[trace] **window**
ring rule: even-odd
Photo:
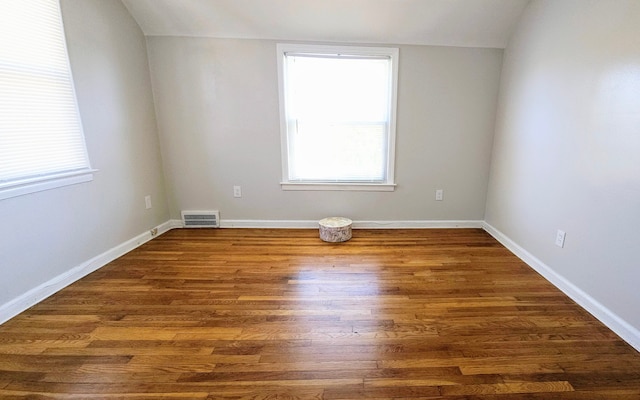
[[[278,44],[278,54],[283,170],[283,190],[394,190],[395,116],[398,48],[329,46]]]
[[[9,0],[0,0],[0,199],[91,180],[92,176],[86,148],[72,80],[58,0],[21,1]]]

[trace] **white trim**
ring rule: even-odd
[[[627,322],[611,310],[595,299],[527,251],[503,233],[488,223],[483,221],[483,229],[487,232],[518,257],[560,290],[610,329],[638,351],[640,351],[640,331]]]
[[[155,237],[162,234],[175,227],[172,221],[168,221],[150,230],[124,242],[100,254],[30,290],[4,304],[0,305],[0,325],[10,319],[76,281],[93,272],[119,257],[127,253],[145,243]]]
[[[483,221],[465,220],[416,220],[410,221],[353,221],[353,229],[414,229],[437,228],[482,228]],[[319,220],[239,220],[221,219],[220,224],[220,228],[276,228],[307,229],[318,228]]]
[[[146,241],[150,240],[167,232],[170,230],[183,227],[182,226],[182,224],[180,220],[169,220],[157,226],[155,229],[157,229],[157,233],[151,238],[150,238]],[[149,232],[153,231],[153,229],[149,231]],[[176,222],[178,222],[177,226]]]
[[[184,228],[184,222],[180,219],[171,219],[163,224],[163,225],[166,224],[168,229],[167,230],[167,231],[173,229]]]
[[[379,184],[371,183],[316,183],[305,182],[303,183],[289,182],[281,182],[281,189],[287,191],[394,191],[396,186],[395,184],[389,184],[383,183]]]
[[[288,180],[289,162],[289,143],[287,131],[288,130],[286,117],[285,104],[285,80],[284,76],[285,72],[285,66],[284,51],[282,48],[282,44],[277,44],[276,48],[277,52],[277,63],[278,81],[279,103],[280,128],[281,150],[281,171],[283,180]]]
[[[397,123],[397,103],[398,77],[400,53],[398,47],[381,47],[365,46],[292,43],[277,43],[276,48],[277,60],[279,107],[281,140],[282,180],[281,186],[283,190],[342,190],[395,191],[396,127]],[[287,53],[294,53],[322,55],[345,55],[370,57],[381,56],[388,57],[391,62],[391,67],[389,84],[390,102],[388,129],[388,135],[386,167],[386,176],[383,184],[353,184],[349,183],[341,184],[334,184],[330,182],[324,185],[311,182],[300,183],[289,180],[289,128],[287,124],[286,99],[287,87],[285,58]]]
[[[220,219],[220,228],[271,228],[294,229],[307,229],[318,228],[319,220],[240,220]]]
[[[48,190],[60,187],[91,181],[93,180],[93,173],[98,171],[94,169],[82,169],[84,170],[63,173],[41,177],[33,178],[11,182],[7,184],[0,185],[0,200],[6,199],[31,193]]]
[[[479,220],[405,220],[403,221],[354,221],[353,226],[356,229],[423,229],[446,228],[482,228],[483,221]]]

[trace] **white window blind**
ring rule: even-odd
[[[289,51],[282,51],[283,62],[281,75],[284,109],[284,133],[286,144],[286,168],[284,180],[291,183],[391,183],[392,179],[393,141],[392,134],[395,92],[392,55],[375,49],[361,48],[357,50],[336,52],[331,48],[298,50],[297,47]]]
[[[72,80],[58,0],[19,1],[13,0],[0,0],[0,190],[37,182],[91,172]]]

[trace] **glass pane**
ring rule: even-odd
[[[289,164],[290,180],[331,181],[385,181],[386,175],[389,109],[390,105],[390,60],[377,58],[356,58],[289,56],[287,60],[287,113],[289,120]]]

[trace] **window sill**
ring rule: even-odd
[[[37,178],[27,179],[21,181],[11,182],[0,186],[0,200],[6,199],[32,193],[80,183],[92,181],[94,172],[98,171],[91,169],[87,170],[78,171]]]
[[[396,184],[391,184],[385,183],[381,184],[375,183],[314,183],[306,182],[302,183],[292,182],[281,182],[281,188],[285,191],[382,191],[389,192],[395,190]]]

